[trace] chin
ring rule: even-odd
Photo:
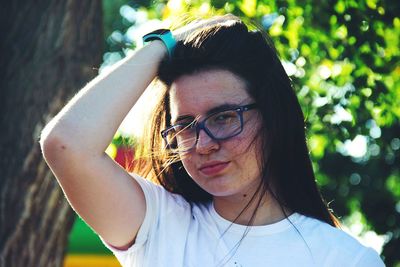
[[[226,183],[222,184],[220,183],[218,184],[214,184],[203,187],[203,189],[209,193],[210,194],[216,197],[225,197],[233,195],[239,193],[233,188],[231,183]]]

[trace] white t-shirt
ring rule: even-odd
[[[379,267],[384,265],[378,254],[372,249],[363,246],[355,239],[343,231],[318,220],[295,213],[288,218],[270,225],[249,227],[232,223],[224,219],[216,212],[212,203],[205,205],[190,205],[182,196],[169,193],[162,187],[154,184],[140,177],[136,177],[144,192],[146,200],[146,213],[144,221],[139,231],[134,245],[124,251],[118,250],[104,243],[115,255],[123,267],[155,267],[159,266],[188,267],[215,267],[219,266],[238,267],[277,266],[281,267],[304,266],[341,266]]]

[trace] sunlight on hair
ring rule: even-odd
[[[121,124],[118,130],[122,135],[127,136],[142,137],[145,126],[149,119],[151,112],[157,103],[159,98],[160,90],[157,90],[158,88],[157,82],[152,82],[149,86],[141,96],[137,102],[130,111],[125,118]]]

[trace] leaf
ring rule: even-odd
[[[239,6],[241,10],[246,16],[251,18],[255,16],[256,14],[256,12],[257,0],[243,0],[241,4]]]

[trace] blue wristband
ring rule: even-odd
[[[174,49],[176,45],[176,41],[172,34],[172,32],[168,29],[160,29],[155,31],[154,31],[147,34],[143,36],[143,43],[146,43],[155,40],[160,40],[163,42],[167,49],[169,57],[170,58],[172,57]]]

